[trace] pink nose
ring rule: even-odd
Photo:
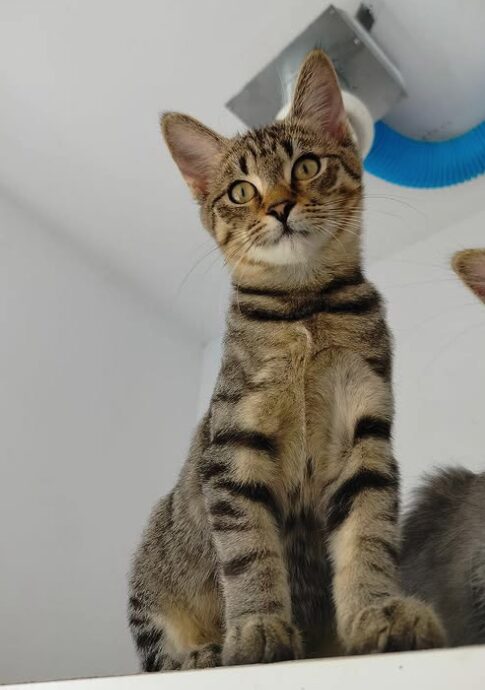
[[[282,222],[286,221],[292,208],[296,205],[290,201],[286,199],[273,204],[269,207],[267,211],[268,215],[272,215]]]

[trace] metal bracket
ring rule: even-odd
[[[401,75],[358,20],[351,17],[331,4],[325,11],[284,49],[225,105],[250,128],[258,127],[273,121],[280,110],[289,101],[296,75],[306,54],[315,47],[323,48],[333,61],[342,89],[352,93],[365,103],[375,121],[382,119],[400,99],[406,95]]]

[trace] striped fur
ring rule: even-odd
[[[220,246],[232,271],[233,293],[228,312],[223,361],[210,407],[198,430],[175,490],[154,511],[135,559],[131,583],[131,626],[145,670],[272,661],[334,653],[416,648],[441,644],[441,630],[432,613],[418,602],[401,597],[397,583],[398,536],[397,525],[399,475],[391,445],[393,406],[390,383],[391,345],[380,295],[364,276],[360,261],[361,163],[342,120],[342,106],[335,75],[325,56],[317,50],[305,61],[297,86],[293,110],[287,120],[227,141],[185,116],[167,115],[162,124],[171,152],[200,204],[203,221]],[[292,177],[295,162],[309,152],[320,161],[320,169],[313,179],[300,183]],[[230,201],[227,190],[238,180],[248,180],[257,190],[253,198],[239,207]]]

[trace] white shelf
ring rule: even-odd
[[[293,662],[275,664],[193,671],[100,678],[42,683],[40,690],[266,690],[367,690],[465,690],[485,690],[485,645],[457,649]],[[32,683],[23,685],[3,686],[3,690],[32,690]]]

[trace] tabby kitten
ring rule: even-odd
[[[402,568],[403,580],[406,590],[418,595],[435,606],[442,618],[451,646],[485,643],[485,472],[477,474],[463,468],[448,468],[429,476],[417,493],[415,502],[408,514],[404,526],[403,559]],[[453,258],[453,267],[465,283],[485,302],[485,249],[459,251]]]
[[[356,653],[436,647],[444,642],[441,627],[431,610],[416,599],[403,597],[398,586],[398,471],[390,443],[393,405],[390,381],[391,344],[380,296],[361,271],[360,240],[362,189],[361,162],[349,131],[336,76],[327,57],[319,50],[307,57],[299,75],[290,115],[284,120],[227,140],[186,115],[170,113],[162,117],[162,130],[171,153],[199,204],[203,223],[215,239],[231,269],[233,285],[222,364],[210,406],[197,431],[176,487],[154,510],[135,559],[131,582],[130,624],[145,671],[274,661],[334,653],[339,649]]]

